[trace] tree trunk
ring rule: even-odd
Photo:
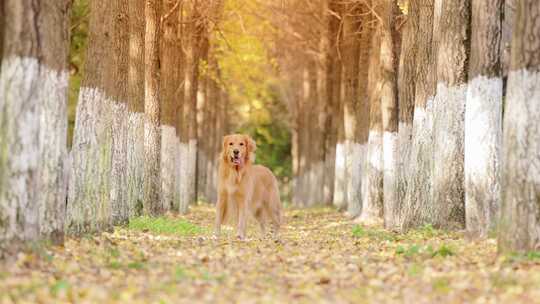
[[[399,118],[397,151],[397,203],[396,210],[398,210],[397,218],[394,218],[394,228],[398,228],[400,217],[404,204],[410,176],[409,165],[411,154],[411,147],[413,143],[413,119],[415,100],[416,76],[416,59],[418,51],[418,37],[419,30],[418,26],[419,20],[419,6],[409,4],[408,14],[403,34],[402,45],[399,70],[398,74]]]
[[[145,83],[145,121],[144,152],[145,156],[144,169],[144,213],[151,215],[160,215],[162,212],[160,195],[161,193],[161,176],[160,161],[161,145],[160,120],[161,111],[160,102],[160,92],[159,49],[161,6],[161,0],[146,0],[145,13],[146,24],[145,33],[145,71],[144,75]]]
[[[218,76],[218,65],[214,46],[212,50],[209,55],[209,72],[208,95],[208,100],[209,104],[208,111],[208,131],[206,139],[209,143],[208,150],[208,161],[206,165],[206,172],[207,180],[205,192],[207,200],[212,203],[216,203],[217,180],[214,175],[217,168],[217,164],[221,147],[221,140],[215,140],[217,131],[217,108],[220,103],[220,89],[217,82]]]
[[[113,104],[106,91],[107,80],[111,78],[107,73],[112,73],[114,69],[108,68],[111,61],[111,42],[112,36],[110,32],[113,16],[109,5],[98,1],[91,1],[90,6],[90,13],[88,47],[86,52],[85,71],[79,95],[71,156],[71,167],[69,185],[66,228],[69,233],[77,235],[84,233],[98,232],[112,228],[112,208],[110,198],[111,191],[112,145]]]
[[[366,163],[364,168],[365,174],[362,180],[362,188],[363,202],[361,213],[358,221],[365,224],[370,225],[382,223],[383,209],[383,147],[381,101],[381,91],[382,85],[380,56],[381,50],[381,30],[380,25],[375,31],[371,43],[371,50],[369,68],[368,95],[370,105],[369,134],[367,146],[368,147]]]
[[[468,232],[475,237],[487,237],[489,231],[494,229],[497,221],[500,204],[500,156],[502,141],[502,113],[503,81],[501,75],[501,45],[502,21],[504,5],[504,0],[472,0],[471,55],[469,63],[469,78],[465,119],[465,199],[466,227]]]
[[[540,251],[540,117],[540,52],[540,34],[538,27],[540,16],[540,2],[533,0],[522,0],[517,2],[516,20],[513,32],[511,68],[508,78],[507,107],[504,114],[504,139],[503,162],[504,166],[502,179],[503,183],[501,218],[499,240],[499,252],[511,252]]]
[[[414,35],[417,37],[416,72],[414,111],[411,154],[408,161],[405,165],[409,179],[399,222],[401,231],[428,223],[432,213],[431,194],[431,170],[433,153],[432,148],[432,142],[433,98],[436,90],[435,79],[436,66],[435,61],[436,49],[434,45],[434,36],[436,32],[434,25],[434,16],[435,0],[410,0],[410,10],[418,12],[418,27]]]
[[[177,213],[180,209],[180,202],[182,195],[182,169],[184,165],[182,143],[182,137],[186,126],[183,115],[184,111],[185,89],[185,70],[186,64],[184,46],[186,45],[184,37],[185,37],[185,32],[184,18],[185,12],[184,5],[180,4],[178,17],[179,21],[177,32],[178,54],[178,63],[179,65],[177,70],[178,80],[177,89],[175,94],[177,99],[176,110],[176,124],[175,126],[178,144],[177,151],[175,158],[175,196],[172,208]]]
[[[186,60],[185,93],[183,115],[185,127],[185,132],[181,138],[182,142],[180,146],[183,164],[181,167],[182,171],[181,176],[180,204],[179,211],[185,214],[188,210],[189,204],[194,203],[196,199],[196,175],[197,153],[197,98],[199,71],[199,64],[202,46],[203,36],[205,32],[205,27],[200,12],[201,5],[199,1],[195,0],[193,4],[189,29],[187,35],[189,35],[189,44],[187,48]]]
[[[328,11],[333,13],[328,13],[327,20],[328,24],[327,35],[327,46],[325,62],[326,66],[326,75],[325,108],[326,118],[325,127],[326,131],[325,138],[324,181],[324,192],[323,203],[331,206],[333,199],[335,179],[335,170],[336,150],[339,121],[340,93],[341,77],[341,63],[338,56],[339,40],[340,42],[339,33],[340,21],[339,17],[340,11],[338,0],[328,0]]]
[[[197,145],[196,182],[196,186],[195,191],[196,201],[205,201],[206,198],[202,190],[205,188],[206,182],[206,170],[203,169],[208,161],[208,157],[207,153],[208,145],[207,137],[208,128],[207,124],[208,120],[209,103],[208,94],[208,84],[209,80],[207,72],[207,69],[203,69],[203,74],[199,76],[197,95]],[[199,61],[204,67],[208,67],[209,33],[205,30],[201,39],[203,39],[200,52],[201,53]]]
[[[110,35],[112,36],[110,56],[111,54],[111,62],[108,67],[111,71],[107,76],[111,78],[106,79],[106,89],[107,95],[111,97],[112,103],[112,157],[111,180],[111,191],[110,196],[112,211],[112,225],[119,225],[127,223],[129,218],[129,210],[127,200],[127,175],[125,170],[127,163],[127,151],[128,121],[127,106],[128,92],[127,88],[128,72],[129,44],[128,0],[118,0],[112,2],[110,6],[113,18]]]
[[[359,95],[359,74],[360,44],[361,20],[356,14],[361,12],[349,4],[344,15],[343,36],[343,54],[344,84],[344,121],[345,149],[347,156],[347,160],[345,168],[345,174],[347,177],[347,211],[351,210],[350,204],[359,205],[361,204],[360,190],[361,172],[361,161],[362,157],[358,134],[358,116],[360,96]],[[349,214],[354,216],[355,214]]]
[[[398,169],[398,152],[397,148],[398,140],[398,113],[397,78],[397,64],[399,61],[399,53],[398,49],[399,45],[399,33],[397,33],[394,22],[399,9],[394,1],[383,1],[380,11],[380,15],[382,19],[381,29],[382,33],[381,42],[380,60],[381,64],[381,105],[383,136],[383,155],[384,167],[383,172],[384,212],[384,219],[385,227],[390,228],[396,226],[399,209],[397,182],[397,178],[396,173]]]
[[[370,120],[370,103],[368,91],[369,75],[372,53],[375,51],[371,49],[373,32],[371,23],[372,19],[371,14],[363,17],[361,23],[359,47],[358,74],[358,107],[356,108],[358,119],[357,124],[357,130],[355,135],[358,139],[358,145],[354,146],[350,154],[353,160],[350,167],[351,173],[348,188],[349,192],[348,215],[352,217],[356,217],[360,215],[362,208],[363,191],[362,190],[363,185],[367,179],[367,156]],[[360,14],[365,15],[369,8],[361,8]]]
[[[335,160],[335,166],[334,189],[333,202],[334,206],[340,210],[346,210],[347,206],[347,181],[348,179],[346,169],[348,152],[346,151],[347,147],[345,143],[344,109],[343,98],[344,85],[341,80],[343,77],[342,71],[344,66],[340,66],[340,77],[339,86],[337,83],[335,89],[339,90],[339,98],[338,115],[333,119],[336,119],[337,138]]]
[[[430,221],[434,226],[449,229],[463,228],[465,224],[464,187],[464,116],[467,87],[467,65],[469,54],[470,0],[457,0],[452,2],[446,1],[442,4],[441,17],[439,22],[440,38],[438,46],[437,69],[437,92],[434,101],[434,122],[433,142],[434,151],[433,155],[432,178],[433,187],[432,194],[433,213]]]
[[[160,62],[161,72],[160,76],[161,110],[161,176],[161,208],[165,211],[171,210],[174,204],[176,189],[175,170],[176,168],[175,163],[178,152],[179,142],[176,135],[177,115],[177,88],[179,80],[178,70],[180,65],[179,56],[181,50],[178,40],[178,26],[179,18],[177,0],[162,0],[163,10],[167,15],[162,24],[163,28],[160,55]]]
[[[32,241],[45,238],[57,244],[63,243],[66,190],[65,162],[66,158],[67,116],[66,110],[68,81],[67,60],[69,36],[70,1],[59,1],[53,5],[40,0],[37,7],[33,1],[3,1],[0,7],[2,20],[0,24],[0,36],[3,40],[0,53],[2,63],[0,73],[0,251],[7,247],[16,248],[21,241]]]
[[[323,130],[324,126],[323,101],[319,93],[321,88],[320,87],[319,81],[322,75],[319,70],[322,70],[321,64],[314,59],[308,66],[310,93],[310,108],[313,114],[310,117],[311,135],[313,148],[310,154],[310,163],[311,165],[308,178],[311,185],[311,190],[306,202],[307,206],[311,206],[322,203],[323,199],[323,193],[321,185],[323,184],[324,172],[324,153]]]
[[[142,211],[144,182],[143,184],[144,168],[144,69],[145,65],[144,60],[144,49],[145,21],[143,12],[145,8],[144,4],[144,0],[130,0],[128,5],[129,29],[128,96],[128,111],[129,109],[127,144],[127,163],[126,170],[127,180],[126,184],[127,188],[127,198],[129,218],[140,215]]]

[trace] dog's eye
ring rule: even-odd
[[[230,141],[229,146],[232,146],[234,144],[231,142]]]
[[[244,143],[240,143],[240,146],[244,146]]]

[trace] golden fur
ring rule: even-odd
[[[248,217],[252,216],[259,222],[263,235],[266,224],[271,223],[275,234],[278,230],[281,222],[282,205],[280,199],[277,179],[269,169],[263,166],[253,164],[255,156],[256,144],[248,135],[238,134],[224,136],[222,156],[220,162],[218,180],[218,200],[216,209],[216,235],[219,236],[221,224],[226,223],[237,225],[237,234],[240,239],[245,238],[245,233]]]

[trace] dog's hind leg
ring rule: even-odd
[[[280,198],[279,196],[279,192],[275,191],[274,190],[270,196],[270,201],[268,205],[269,209],[268,212],[270,216],[269,217],[271,221],[272,225],[272,233],[274,238],[277,239],[279,236],[279,230],[281,225],[282,209]]]

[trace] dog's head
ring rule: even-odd
[[[223,161],[228,164],[234,166],[242,166],[248,163],[252,163],[255,157],[256,143],[250,136],[242,134],[232,134],[224,137],[223,142],[223,151],[222,153]]]

